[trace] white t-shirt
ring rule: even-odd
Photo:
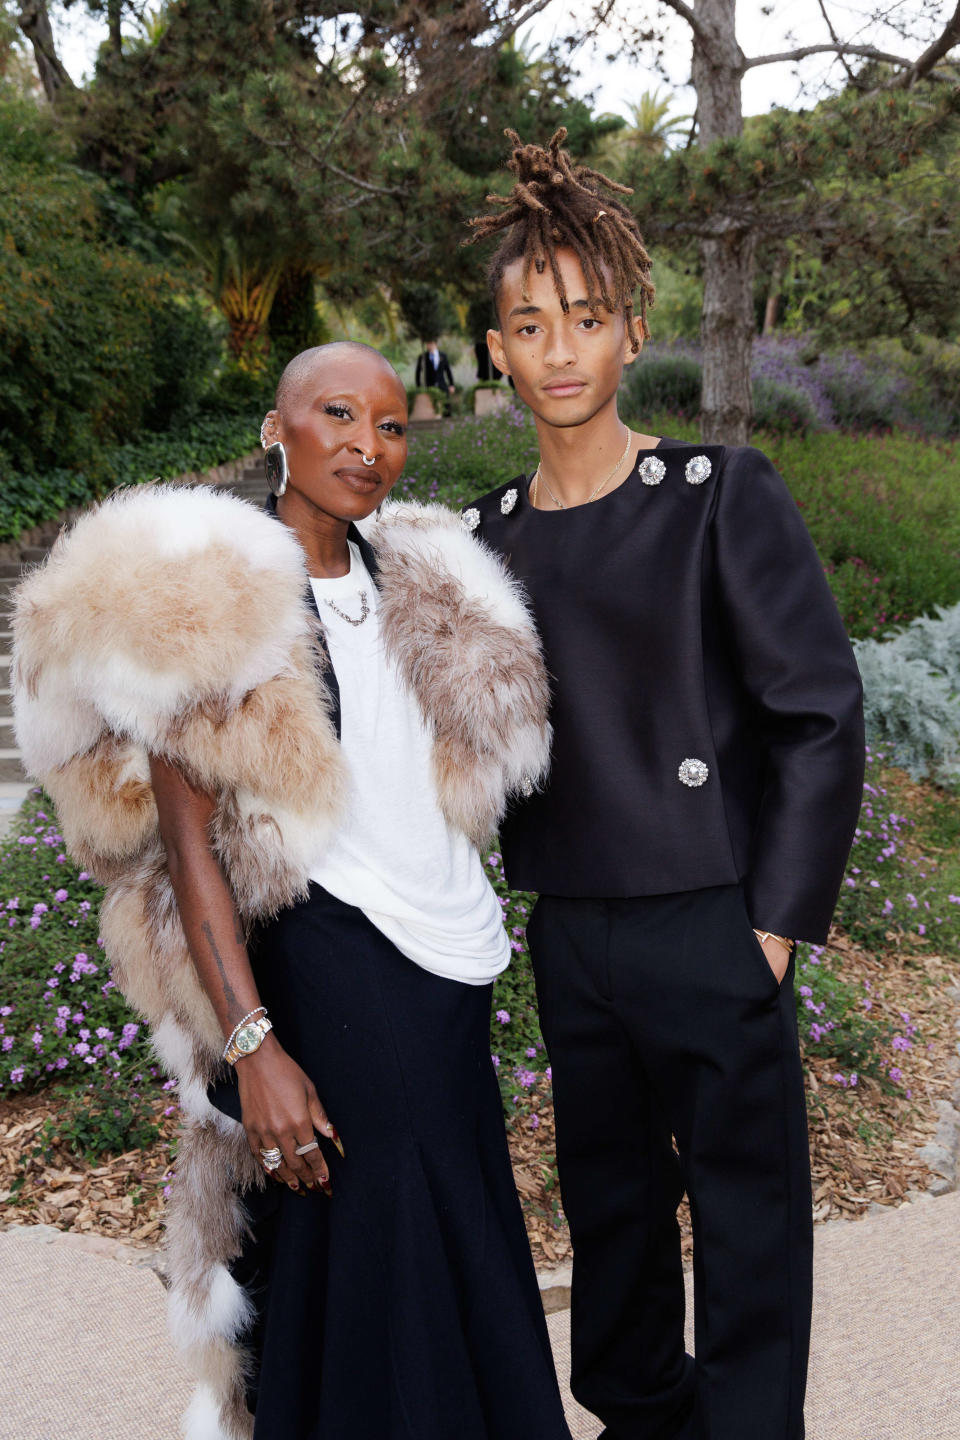
[[[340,693],[342,747],[348,766],[352,789],[344,819],[333,840],[311,867],[310,878],[344,902],[357,906],[408,958],[432,973],[472,984],[488,983],[507,966],[510,954],[500,903],[484,872],[481,858],[465,836],[449,827],[439,808],[432,768],[432,738],[416,702],[382,648],[377,591],[356,546],[350,542],[351,570],[345,577],[311,579]],[[327,604],[358,620],[362,612],[361,591],[366,594],[369,613],[363,624],[352,625]]]

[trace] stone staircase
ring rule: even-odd
[[[239,497],[252,502],[260,506],[264,505],[268,492],[264,468],[261,462],[246,468],[237,480],[221,487]]]
[[[10,675],[12,637],[9,619],[9,606],[13,589],[27,568],[45,559],[49,547],[30,546],[20,549],[19,560],[0,565],[0,835],[5,830],[29,789],[16,744],[13,729]],[[255,504],[262,505],[267,495],[266,480],[262,464],[258,463],[247,467],[238,478],[221,487]]]

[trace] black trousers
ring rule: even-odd
[[[752,930],[741,889],[735,885],[673,895],[606,900],[540,896],[528,927],[543,1032],[553,1071],[560,1187],[574,1245],[571,1386],[576,1398],[606,1424],[605,1440],[801,1440],[812,1290],[812,1215],[805,1104],[790,970],[779,988]],[[695,1361],[685,1353],[683,1279],[676,1209],[685,1189],[690,1198],[694,1239]]]

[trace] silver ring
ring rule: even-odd
[[[278,1170],[283,1162],[282,1163],[282,1157],[278,1159],[272,1159],[263,1158],[262,1161],[263,1168],[269,1172],[272,1172]]]
[[[299,1156],[305,1155],[315,1149],[319,1149],[319,1142],[312,1140],[312,1141],[296,1148],[295,1153]]]
[[[372,467],[376,462],[376,458],[375,456],[368,459],[365,454],[361,452],[362,463],[368,467]]]
[[[260,1146],[260,1151],[263,1166],[266,1170],[271,1171],[278,1169],[283,1163],[282,1151],[277,1147],[273,1147],[266,1149]]]

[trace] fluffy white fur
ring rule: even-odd
[[[223,1035],[188,954],[166,863],[149,776],[148,752],[165,755],[216,796],[211,838],[245,923],[270,915],[305,893],[309,865],[336,830],[349,795],[349,780],[316,667],[316,619],[305,605],[306,559],[292,531],[244,502],[214,491],[160,486],[126,491],[86,515],[17,590],[14,617],[14,706],[18,740],[28,769],[48,790],[74,857],[107,885],[100,925],[117,984],[150,1025],[156,1053],[178,1082],[185,1121],[168,1221],[171,1324],[201,1383],[186,1419],[187,1440],[247,1440],[252,1431],[244,1400],[246,1297],[226,1269],[243,1244],[243,1189],[264,1183],[241,1126],[210,1107],[205,1091],[220,1062]],[[441,806],[449,822],[480,843],[496,827],[510,791],[544,776],[548,760],[547,686],[536,636],[519,591],[496,559],[463,530],[457,517],[437,506],[398,505],[366,528],[379,560],[383,640],[416,697],[434,739],[433,761]]]

